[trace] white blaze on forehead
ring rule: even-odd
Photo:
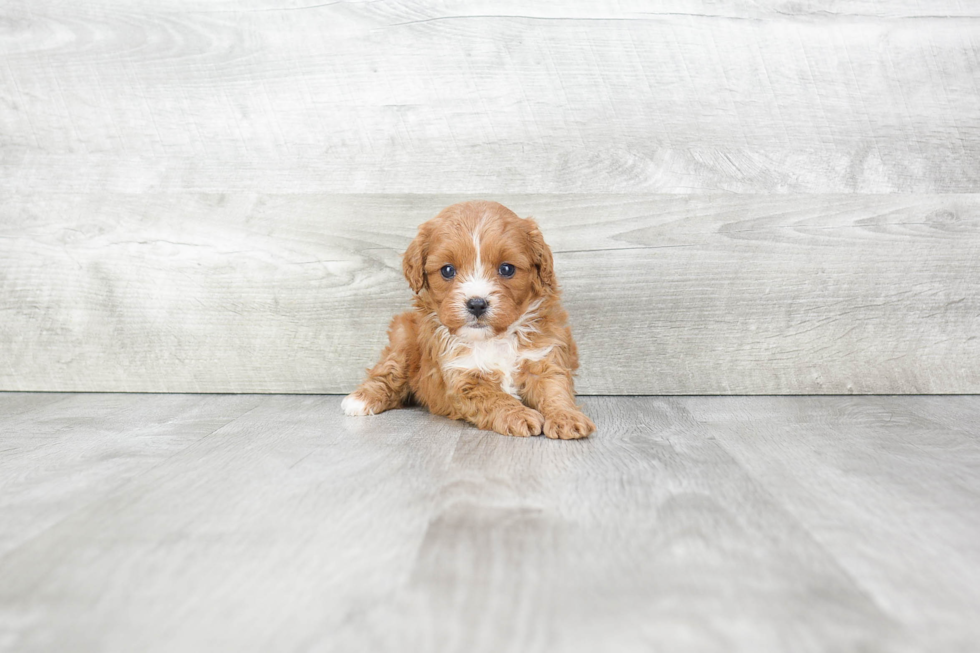
[[[472,236],[474,246],[476,253],[476,260],[475,267],[477,271],[482,269],[480,246],[479,230],[482,227],[483,221],[481,220],[474,229]]]
[[[495,285],[483,269],[481,254],[481,246],[479,233],[484,223],[482,218],[472,232],[472,238],[476,256],[474,267],[473,271],[461,279],[462,283],[460,288],[464,298],[480,297],[487,298],[496,290]]]

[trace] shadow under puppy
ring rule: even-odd
[[[373,414],[411,404],[413,399],[433,413],[470,422],[478,427],[516,436],[545,435],[550,438],[571,439],[587,437],[596,425],[575,405],[572,376],[578,365],[577,351],[560,299],[551,252],[534,220],[521,218],[497,202],[473,201],[451,205],[423,225],[403,256],[403,271],[414,293],[414,310],[395,316],[388,330],[389,344],[360,387],[344,399],[342,406],[347,415]]]

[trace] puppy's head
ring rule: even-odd
[[[433,313],[452,334],[468,340],[481,340],[502,334],[535,302],[557,292],[552,255],[535,221],[521,218],[498,202],[472,201],[449,206],[422,226],[402,258],[405,275],[424,308]]]

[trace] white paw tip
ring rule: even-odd
[[[372,414],[368,409],[365,402],[352,394],[345,397],[342,402],[341,406],[345,414],[349,416],[363,416]]]

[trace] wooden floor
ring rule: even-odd
[[[343,417],[337,396],[0,394],[0,651],[489,651],[746,651],[977,651],[980,643],[980,397],[594,397],[581,399],[600,431],[585,442],[506,438],[412,409],[369,418]]]

